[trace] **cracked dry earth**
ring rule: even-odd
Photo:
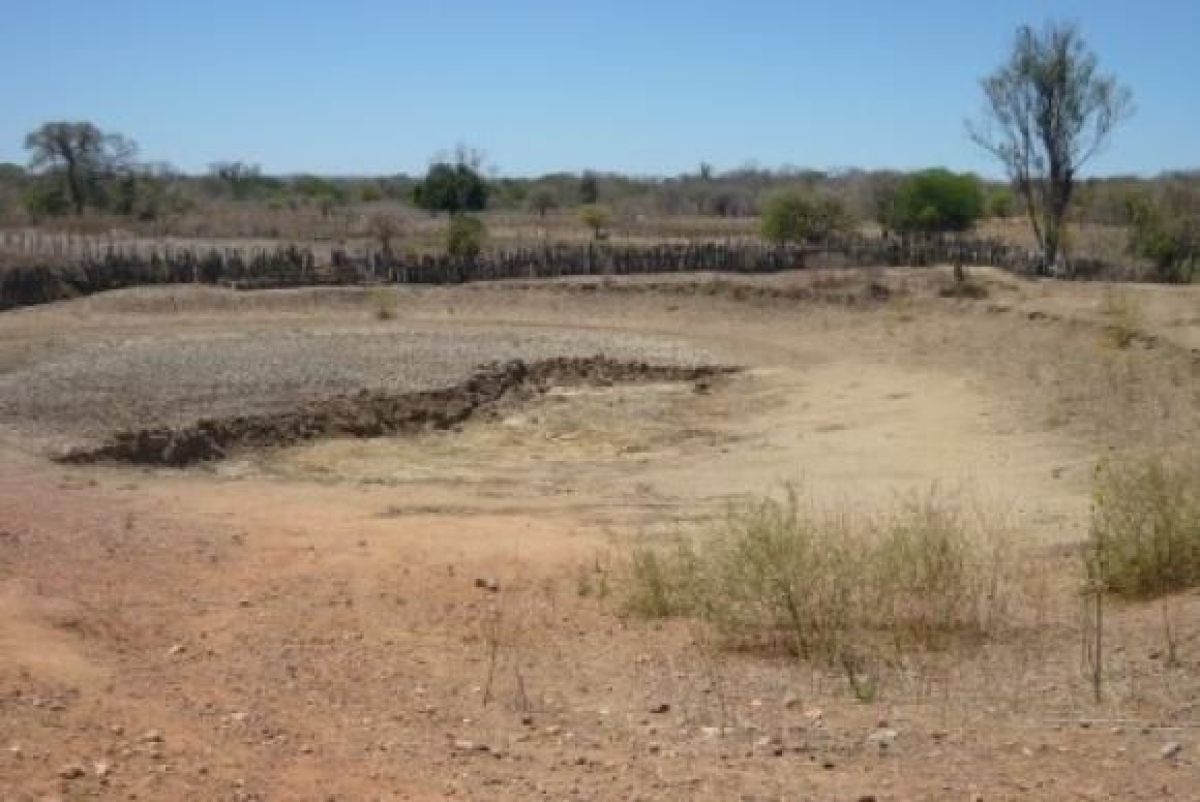
[[[619,297],[496,287],[403,292],[396,321],[373,321],[361,302],[283,293],[261,307],[182,289],[117,294],[0,316],[0,799],[280,800],[463,799],[815,799],[819,800],[1200,799],[1200,736],[1185,723],[1197,713],[1198,644],[1184,636],[1175,668],[1152,656],[1157,608],[1116,610],[1114,644],[1120,677],[1104,705],[1092,705],[1079,672],[1076,609],[1054,610],[1037,642],[934,657],[920,675],[898,675],[871,704],[855,702],[839,677],[797,662],[704,650],[696,625],[628,618],[616,600],[622,549],[717,520],[731,501],[796,483],[825,502],[872,508],[934,482],[961,488],[1011,516],[1032,561],[1071,578],[1065,554],[1086,532],[1090,467],[1100,446],[1069,428],[1051,428],[972,359],[946,355],[945,333],[996,343],[1011,322],[955,304],[934,304],[914,319],[888,311],[622,293]],[[322,439],[250,453],[186,470],[57,464],[48,458],[70,443],[92,443],[132,420],[168,426],[207,411],[259,412],[355,388],[439,386],[492,359],[600,353],[617,358],[744,367],[703,387],[670,381],[555,388],[453,429],[374,439]],[[1196,596],[1177,599],[1184,628],[1196,629]]]

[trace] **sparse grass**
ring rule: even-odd
[[[367,301],[373,315],[378,320],[383,321],[394,320],[397,314],[398,295],[395,289],[390,287],[372,287],[367,294]]]
[[[1127,289],[1110,288],[1103,297],[1101,311],[1108,322],[1105,328],[1106,341],[1111,346],[1121,349],[1129,347],[1142,332],[1144,327],[1144,314],[1141,302]]]
[[[638,548],[631,553],[622,589],[628,610],[649,617],[689,616],[709,624],[728,648],[786,652],[846,668],[852,678],[866,655],[900,654],[943,647],[955,640],[989,639],[1011,629],[1024,589],[1003,529],[936,491],[903,501],[891,514],[869,518],[822,513],[790,493],[785,500],[764,499],[733,510],[715,531],[694,541],[680,540],[669,550]]]
[[[1200,465],[1194,460],[1174,464],[1158,457],[1123,465],[1104,463],[1097,468],[1087,567],[1093,583],[1114,594],[1130,598],[1150,598],[1200,586]]]

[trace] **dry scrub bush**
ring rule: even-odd
[[[1200,462],[1170,463],[1158,457],[1130,464],[1119,465],[1104,463],[1097,467],[1087,564],[1088,573],[1093,584],[1117,595],[1130,598],[1148,598],[1200,586]]]
[[[1014,627],[1018,606],[1028,592],[1002,529],[935,491],[906,500],[888,515],[869,518],[823,514],[790,493],[784,501],[765,499],[732,510],[718,528],[694,541],[680,540],[668,549],[635,548],[630,555],[622,587],[628,610],[649,617],[689,616],[709,624],[728,648],[784,652],[840,666],[868,654],[892,655],[943,647],[958,639],[995,639]]]

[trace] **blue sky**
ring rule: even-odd
[[[167,161],[192,172],[222,158],[256,162],[270,172],[383,173],[420,171],[434,154],[463,141],[482,150],[499,173],[519,175],[585,168],[662,175],[694,170],[702,160],[724,170],[753,162],[763,166],[914,168],[933,165],[995,173],[963,134],[963,120],[980,110],[979,78],[1003,60],[1017,24],[1054,18],[1078,21],[1106,67],[1134,89],[1138,112],[1093,170],[1098,173],[1141,172],[1200,166],[1200,3],[1195,0],[737,0],[328,0],[1,0],[0,161],[24,161],[23,134],[47,119],[86,119],[137,139],[146,159]]]

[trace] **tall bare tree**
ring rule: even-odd
[[[59,122],[47,122],[26,136],[25,147],[30,153],[30,168],[37,169],[61,170],[69,201],[76,214],[82,214],[89,202],[99,198],[99,184],[103,179],[115,176],[130,168],[137,153],[137,143],[119,134],[106,133],[90,122]]]
[[[1024,25],[1017,30],[1013,51],[1007,63],[981,82],[987,101],[982,119],[967,124],[972,141],[1001,161],[1016,190],[1024,200],[1041,254],[1044,268],[1056,266],[1061,255],[1066,217],[1080,169],[1106,146],[1114,130],[1132,114],[1132,93],[1111,75],[1099,72],[1097,58],[1087,45],[1077,25],[1051,21],[1039,31]]]

